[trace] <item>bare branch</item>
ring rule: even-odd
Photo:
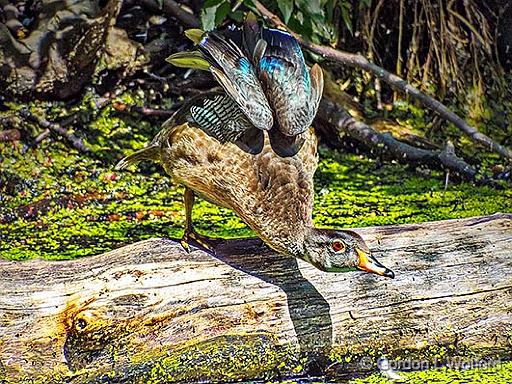
[[[319,116],[323,119],[336,127],[340,131],[344,132],[373,150],[375,153],[390,156],[400,162],[404,162],[427,165],[433,167],[447,169],[458,174],[462,177],[469,180],[473,180],[478,172],[463,160],[456,155],[453,145],[449,141],[445,148],[441,151],[429,150],[415,147],[395,139],[391,133],[380,133],[364,123],[356,120],[347,112],[334,103],[324,99],[321,103],[319,111]]]
[[[194,14],[188,12],[182,8],[180,4],[173,0],[165,0],[161,2],[154,0],[142,0],[141,2],[146,8],[152,12],[157,13],[163,12],[172,16],[182,22],[185,27],[190,28],[196,28],[200,27],[200,23]]]
[[[74,148],[83,153],[88,153],[92,152],[91,149],[84,144],[81,138],[78,137],[72,133],[69,133],[67,129],[56,123],[51,122],[42,118],[37,117],[26,109],[22,109],[19,113],[20,116],[25,119],[34,122],[43,128],[48,129],[52,132],[62,137],[68,141]]]

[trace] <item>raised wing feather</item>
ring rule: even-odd
[[[281,133],[288,136],[293,136],[303,133],[311,124],[316,114],[323,87],[322,70],[317,66],[313,72],[314,80],[310,75],[301,50],[295,38],[285,31],[264,28],[260,31],[263,42],[256,44],[255,55],[258,62],[257,66],[259,77],[264,85],[264,89],[270,104],[276,115]]]
[[[237,105],[229,96],[218,94],[211,97],[207,97],[201,100],[201,102],[190,107],[190,114],[194,121],[207,133],[221,142],[235,141],[242,135],[245,130],[251,128],[252,124],[248,120]]]
[[[186,122],[193,124],[201,129],[210,136],[222,143],[229,142],[233,142],[246,152],[253,154],[259,153],[263,147],[264,139],[263,132],[251,123],[237,104],[226,94],[218,92],[212,92],[194,97],[176,112],[171,119],[164,123],[163,130],[168,126],[173,126],[182,124]]]
[[[212,65],[210,69],[212,73],[228,94],[239,106],[245,115],[254,126],[262,130],[269,130],[273,125],[273,120],[272,111],[255,72],[254,68],[249,60],[237,46],[229,40],[224,38],[214,32],[210,32],[205,34],[199,44],[199,48],[205,57]]]

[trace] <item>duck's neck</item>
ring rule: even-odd
[[[282,233],[278,236],[272,236],[270,233],[268,237],[265,237],[265,234],[259,233],[260,237],[272,248],[277,251],[306,261],[311,263],[311,261],[305,245],[305,240],[312,228],[306,227],[304,229],[294,232]]]
[[[323,259],[322,252],[316,252],[308,248],[308,239],[315,235],[316,228],[307,226],[298,236],[290,236],[277,238],[273,238],[266,242],[269,246],[278,251],[305,261],[311,264],[321,270],[326,270],[326,261]]]

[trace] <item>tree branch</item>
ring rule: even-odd
[[[163,12],[172,16],[182,22],[185,27],[190,28],[198,28],[201,26],[200,22],[195,15],[184,10],[180,5],[180,4],[173,0],[165,0],[161,2],[153,0],[141,0],[142,5],[152,12],[157,13]]]
[[[326,121],[335,126],[338,130],[346,133],[353,138],[364,144],[378,154],[389,155],[398,161],[427,165],[431,167],[442,168],[450,170],[464,178],[469,180],[473,180],[478,172],[463,160],[456,155],[453,145],[449,141],[443,151],[435,151],[415,147],[395,139],[391,133],[380,133],[364,123],[356,120],[347,112],[336,104],[330,101],[323,99],[320,105],[319,112],[319,116]]]
[[[27,120],[34,122],[43,128],[47,129],[56,134],[62,137],[68,141],[74,148],[83,153],[89,153],[93,151],[83,143],[82,139],[72,133],[69,133],[67,129],[66,129],[60,125],[38,117],[33,114],[26,109],[21,109],[19,113],[21,117]]]
[[[456,114],[451,111],[440,102],[425,94],[405,80],[370,62],[363,55],[349,53],[313,43],[304,39],[299,35],[289,30],[285,24],[280,20],[278,16],[269,11],[264,5],[257,0],[254,0],[253,3],[262,16],[275,26],[283,28],[289,31],[299,42],[303,46],[313,52],[320,55],[325,58],[370,72],[390,85],[391,87],[409,94],[419,100],[422,104],[436,112],[446,120],[451,122],[475,142],[482,144],[486,148],[492,150],[509,159],[512,159],[512,151],[496,142],[470,125]]]

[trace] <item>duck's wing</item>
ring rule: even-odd
[[[186,124],[196,126],[207,134],[222,143],[232,142],[244,151],[255,155],[262,151],[264,144],[264,136],[263,131],[257,128],[250,122],[237,104],[227,94],[219,92],[210,92],[193,97],[164,122],[160,130],[146,147],[124,158],[116,165],[116,169],[123,169],[144,160],[158,162],[162,160],[162,150],[171,146],[173,133],[176,128]]]
[[[176,66],[200,69],[208,69],[226,92],[236,103],[254,127],[264,130],[270,130],[273,125],[273,118],[272,111],[255,72],[252,62],[232,40],[215,32],[205,32],[198,42],[198,29],[188,33],[193,41],[197,41],[198,51],[176,53],[169,57],[167,61]]]
[[[210,70],[216,79],[221,85],[229,96],[237,103],[246,116],[254,126],[262,130],[270,130],[273,124],[273,118],[271,109],[264,93],[253,66],[250,61],[236,45],[231,41],[214,32],[207,32],[198,45],[206,60],[211,63]]]
[[[306,65],[303,54],[295,38],[285,31],[275,29],[261,28],[261,40],[256,44],[254,52],[254,59],[257,64],[258,75],[264,86],[264,90],[270,105],[276,115],[278,122],[278,127],[282,134],[288,136],[294,136],[305,132],[310,126],[317,111],[323,88],[323,76],[321,68],[315,64],[309,71]]]
[[[165,132],[165,127],[178,125],[187,122],[193,124],[201,129],[210,136],[216,138],[220,143],[232,142],[248,153],[255,154],[260,152],[263,146],[264,140],[263,132],[252,124],[240,107],[234,101],[229,95],[219,92],[211,92],[196,96],[190,100],[175,113],[163,126],[161,132]],[[161,141],[157,136],[155,140]]]

